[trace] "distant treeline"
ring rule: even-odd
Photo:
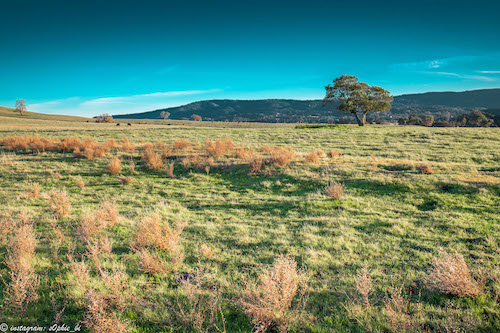
[[[500,127],[500,115],[495,115],[476,109],[469,113],[459,115],[456,120],[441,120],[435,121],[434,117],[428,114],[421,116],[413,114],[398,120],[398,124],[403,125],[416,125],[432,127]]]

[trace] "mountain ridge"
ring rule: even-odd
[[[312,100],[276,99],[215,99],[198,101],[175,107],[164,108],[140,113],[113,115],[114,119],[161,119],[161,111],[170,112],[170,119],[189,119],[194,114],[200,115],[204,120],[223,121],[280,122],[347,122],[352,115],[336,110],[334,104],[324,108],[322,100]],[[378,114],[377,117],[387,121],[393,121],[411,114],[431,114],[438,119],[448,120],[461,114],[469,112],[474,108],[487,109],[495,109],[500,108],[500,88],[470,90],[459,92],[430,92],[414,94],[405,94],[394,97],[391,112]]]

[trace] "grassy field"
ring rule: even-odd
[[[5,151],[0,157],[0,212],[4,225],[17,220],[17,225],[33,225],[38,243],[33,255],[34,272],[40,281],[35,290],[38,297],[15,309],[12,304],[10,267],[4,262],[13,254],[7,250],[15,240],[15,230],[3,229],[1,249],[1,321],[12,325],[49,325],[56,322],[72,325],[84,321],[95,331],[98,319],[112,333],[125,324],[130,332],[210,331],[251,332],[255,327],[247,307],[241,302],[249,285],[283,254],[297,262],[300,279],[308,279],[308,301],[304,308],[278,311],[270,331],[284,330],[283,321],[291,332],[386,332],[390,331],[483,332],[500,331],[500,207],[500,130],[496,128],[440,128],[381,126],[297,129],[290,125],[209,124],[180,122],[121,125],[4,117],[0,114],[0,137],[35,135],[53,139],[74,136],[101,142],[114,138],[118,143],[125,136],[137,146],[134,153],[114,148],[102,158],[87,159],[60,152]],[[186,224],[173,251],[153,246],[147,248],[168,267],[156,274],[141,269],[137,237],[138,223],[155,212],[174,227]],[[270,164],[255,172],[249,170],[249,159],[235,157],[231,151],[222,156],[197,162],[188,156],[204,155],[206,140],[231,138],[237,146],[254,147],[254,154],[263,154],[258,148],[265,145],[290,146],[297,154],[289,164],[281,167]],[[441,251],[463,254],[478,290],[467,295],[451,294],[428,282],[434,258],[443,258]],[[114,200],[119,214],[117,221],[100,230],[94,243],[79,236],[79,228],[86,214],[98,212],[102,200]],[[147,169],[141,155],[146,142],[163,142],[169,146],[162,163],[173,165],[173,178],[164,170]],[[65,189],[72,209],[67,216],[55,218],[49,202],[54,189]],[[339,157],[320,156],[319,161],[304,158],[314,149],[341,151]],[[337,200],[325,194],[324,188],[333,182],[343,185],[343,195]],[[206,277],[203,284],[178,282],[181,272]],[[121,160],[121,171],[113,176],[107,166],[115,155]],[[184,149],[171,148],[179,138],[196,144]],[[374,285],[366,300],[358,284]],[[136,182],[124,186],[117,175],[132,177]],[[29,193],[35,183],[40,185],[40,194]],[[88,269],[87,281],[77,263]],[[96,244],[101,248],[95,256],[91,246]],[[106,303],[97,311],[96,299]],[[108,252],[103,240],[113,243]],[[220,311],[210,315],[214,303]],[[367,266],[367,274],[358,273]]]

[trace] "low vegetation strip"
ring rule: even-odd
[[[246,130],[195,129],[157,130],[132,129],[126,133],[104,130],[87,139],[88,132],[77,130],[54,132],[41,130],[37,136],[6,131],[0,142],[0,200],[5,203],[0,209],[0,250],[7,263],[0,266],[1,315],[10,324],[82,323],[91,332],[150,332],[154,331],[233,332],[369,331],[374,332],[494,332],[500,327],[500,267],[499,198],[499,133],[497,129],[370,127],[358,131],[272,129]]]

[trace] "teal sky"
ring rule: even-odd
[[[361,81],[382,86],[395,94],[435,91],[456,91],[500,87],[500,3],[496,1],[315,1],[147,1],[49,1],[0,1],[0,46],[0,105],[14,107],[16,98],[25,98],[31,111],[93,116],[107,112],[113,114],[146,111],[206,99],[249,99],[272,98],[314,99],[323,97],[325,85],[341,74],[357,75]]]

